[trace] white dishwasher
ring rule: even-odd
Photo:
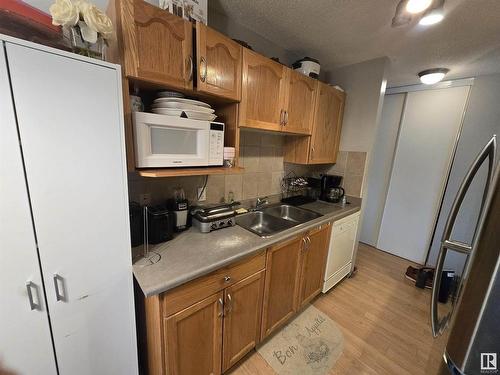
[[[333,223],[325,272],[323,288],[322,292],[325,293],[350,273],[352,264],[353,256],[358,240],[357,235],[360,213],[359,211]]]

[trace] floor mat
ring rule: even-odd
[[[312,374],[317,375],[328,374],[342,353],[344,339],[342,333],[336,323],[325,314],[316,308],[310,305],[291,322],[269,340],[257,349],[260,354],[273,369],[280,375],[307,375]]]

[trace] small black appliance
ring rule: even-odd
[[[130,202],[129,207],[130,230],[131,236],[131,246],[134,247],[144,244],[144,237],[143,214],[143,209],[138,203],[134,202]]]
[[[173,212],[167,209],[167,205],[159,205],[155,206],[147,207],[148,217],[147,223],[148,231],[148,240],[149,244],[156,244],[167,241],[172,239],[173,237],[175,218]]]
[[[345,194],[344,189],[340,185],[342,181],[342,176],[336,175],[330,175],[326,174],[321,176],[321,185],[320,200],[336,203],[340,201]]]

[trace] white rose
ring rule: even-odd
[[[81,1],[79,4],[79,8],[84,20],[88,27],[96,32],[100,33],[105,39],[110,39],[113,35],[114,29],[111,21],[109,17],[100,10],[94,5]]]
[[[52,17],[52,21],[53,25],[60,26],[72,26],[76,25],[79,19],[79,12],[77,7],[73,4],[71,0],[56,0],[56,2],[50,6],[49,10]]]

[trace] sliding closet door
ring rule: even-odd
[[[126,178],[125,169],[120,77],[119,70],[84,61],[9,43],[6,48],[10,67],[13,94],[16,104],[19,130],[26,168],[26,173],[46,290],[56,354],[61,375],[80,375],[97,374],[124,375],[137,373],[137,364]]]
[[[424,262],[443,190],[466,103],[469,86],[442,89],[408,92],[395,154],[392,172],[377,246],[381,249],[418,263]]]
[[[43,375],[56,374],[56,368],[42,281],[32,223],[20,148],[3,44],[0,40],[0,242],[0,365],[18,374],[38,374]]]

